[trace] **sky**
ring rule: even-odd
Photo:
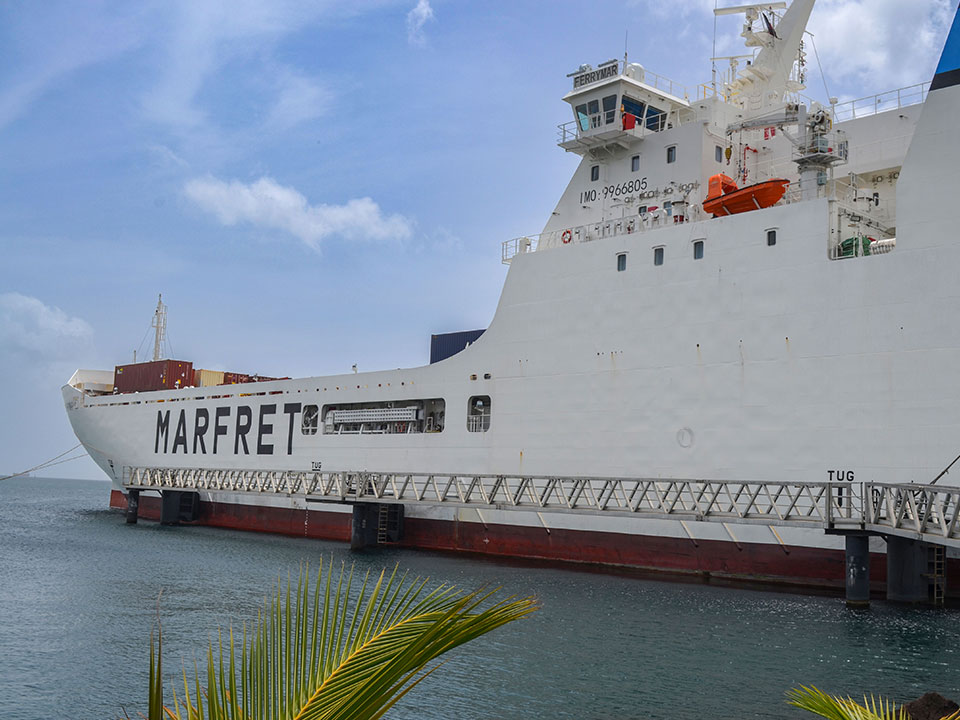
[[[713,0],[480,1],[454,0],[173,0],[58,2],[0,3],[0,377],[4,378],[0,427],[0,476],[39,464],[76,444],[59,391],[76,368],[108,369],[150,352],[149,324],[160,292],[168,309],[169,355],[205,368],[294,377],[427,364],[430,334],[487,327],[493,315],[507,270],[500,262],[501,241],[540,232],[579,161],[556,146],[556,125],[572,118],[561,98],[570,88],[567,72],[629,53],[631,60],[690,87],[709,80],[714,38]],[[819,0],[808,27],[814,38],[807,93],[817,99],[862,97],[931,79],[955,8],[955,0]],[[717,24],[717,54],[739,53],[739,19],[723,16]],[[103,478],[87,457],[47,471],[54,477]]]

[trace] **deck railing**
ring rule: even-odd
[[[925,99],[930,87],[930,82],[925,82],[837,104],[833,109],[835,122],[840,122],[874,115],[887,111],[922,103]]]
[[[605,514],[677,520],[793,526],[898,535],[960,548],[960,487],[925,485],[893,485],[872,483],[728,481],[640,478],[538,476],[346,471],[234,470],[128,467],[122,472],[126,489],[297,495],[308,499],[346,503],[402,503],[542,512]]]

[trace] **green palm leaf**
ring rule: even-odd
[[[878,699],[871,695],[869,701],[865,695],[863,705],[848,697],[830,696],[816,688],[802,686],[787,692],[788,704],[832,720],[909,720],[903,706],[897,707],[895,703],[882,698]]]
[[[435,658],[496,628],[532,613],[538,608],[533,598],[495,600],[496,591],[463,592],[449,585],[427,590],[426,581],[383,571],[375,581],[365,574],[357,599],[350,601],[354,570],[341,565],[338,573],[321,564],[311,593],[310,570],[302,570],[295,586],[290,579],[265,606],[249,634],[245,626],[238,655],[233,632],[207,649],[205,689],[201,690],[200,669],[196,667],[193,692],[185,670],[182,697],[174,693],[173,706],[163,709],[169,718],[180,720],[371,720],[382,717],[395,703],[434,670],[426,667]],[[151,639],[150,720],[160,720],[162,706],[160,660],[154,665]]]

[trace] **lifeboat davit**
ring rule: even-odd
[[[777,203],[783,196],[790,181],[782,178],[773,179],[739,189],[733,179],[723,174],[716,174],[709,179],[708,195],[703,204],[704,210],[716,217],[746,212],[769,207]]]

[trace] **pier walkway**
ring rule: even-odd
[[[909,578],[927,574],[927,551],[932,548],[942,559],[947,548],[960,549],[960,486],[834,482],[768,482],[626,478],[404,473],[381,473],[362,471],[266,471],[166,468],[124,468],[123,486],[132,496],[148,490],[184,493],[276,494],[353,505],[356,518],[378,507],[418,504],[488,509],[609,515],[692,521],[804,527],[846,536],[848,600],[860,603],[869,598],[868,536],[882,536],[888,543],[888,562],[896,563],[894,575]],[[913,597],[920,592],[917,578],[912,579],[913,588],[894,589],[892,596]],[[919,569],[903,571],[902,563]],[[851,592],[851,582],[860,589]]]

